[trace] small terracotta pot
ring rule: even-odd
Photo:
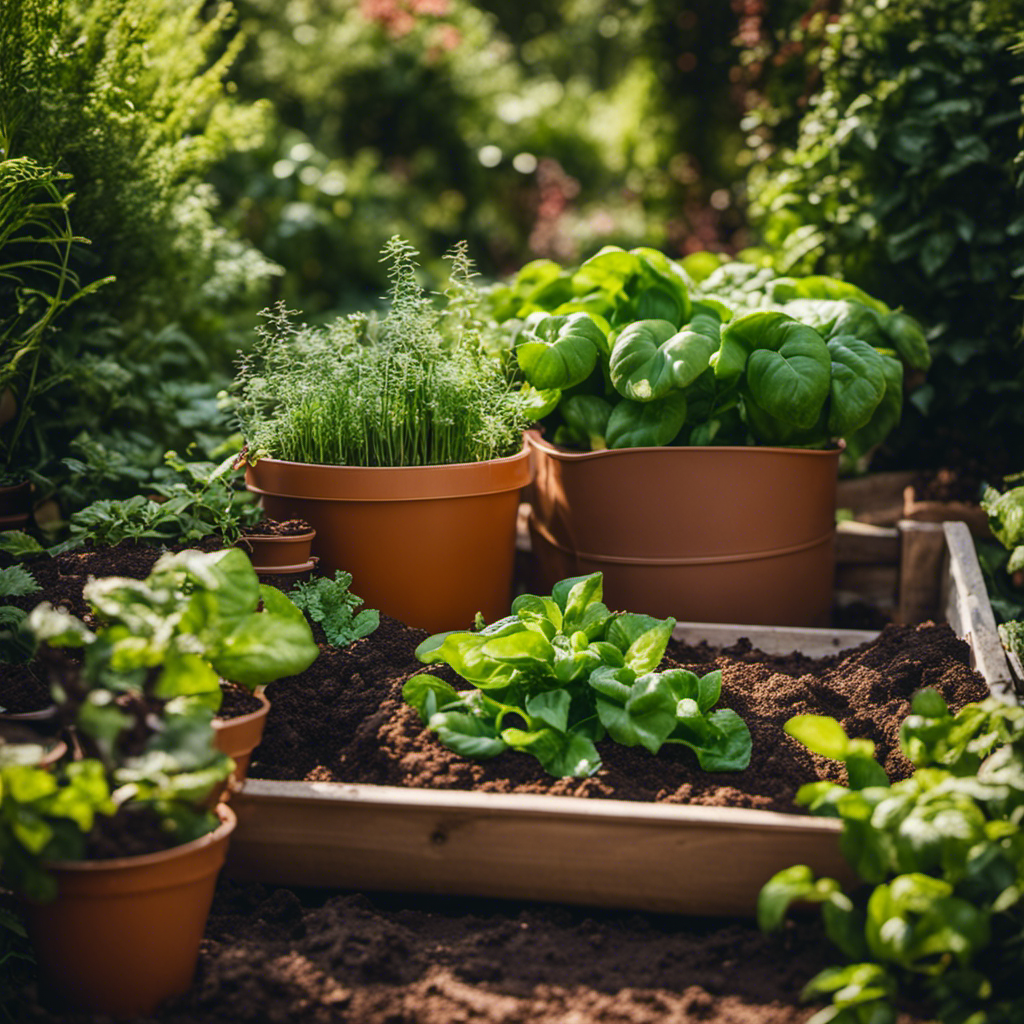
[[[19,529],[27,524],[31,515],[31,482],[26,480],[17,484],[0,487],[0,531]]]
[[[752,447],[678,447],[621,449],[579,453],[556,448],[533,431],[528,435],[536,463],[530,529],[542,586],[547,589],[562,577],[603,571],[605,603],[614,610],[627,610],[687,621],[810,626],[827,626],[830,617],[834,568],[835,496],[840,451]]]
[[[125,1018],[149,1014],[165,999],[185,992],[191,984],[218,873],[226,855],[228,838],[236,825],[235,815],[226,805],[216,808],[222,824],[213,832],[190,843],[157,853],[109,860],[53,863],[47,866],[57,880],[58,898],[51,904],[25,903],[26,924],[37,957],[41,983],[71,1007]]]
[[[519,492],[530,480],[529,452],[526,446],[515,456],[476,463],[418,467],[365,467],[309,465],[264,458],[246,470],[246,484],[259,496],[266,513],[276,519],[302,518],[316,529],[313,547],[323,573],[342,569],[353,574],[352,590],[367,604],[409,625],[433,631],[470,628],[477,610],[491,621],[507,613],[510,601]]]
[[[295,573],[311,568],[311,553],[316,531],[311,530],[305,533],[287,536],[269,535],[250,535],[240,537],[235,546],[247,551],[256,573]]]
[[[213,722],[216,749],[235,759],[235,767],[230,777],[226,780],[224,789],[220,796],[220,800],[227,800],[231,794],[239,789],[246,778],[252,752],[260,744],[271,702],[258,691],[255,695],[261,703],[260,709],[247,715],[227,719],[215,718]]]

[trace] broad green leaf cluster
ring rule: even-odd
[[[601,768],[596,744],[606,737],[625,746],[641,746],[654,755],[667,743],[690,748],[704,770],[737,772],[748,766],[752,744],[747,726],[732,709],[712,710],[721,696],[720,670],[701,677],[680,668],[657,672],[676,621],[627,612],[611,613],[604,603],[602,573],[562,580],[549,597],[524,594],[514,600],[510,615],[475,632],[454,632],[432,635],[417,648],[417,657],[426,664],[446,663],[474,688],[460,691],[432,674],[415,674],[403,687],[403,696],[419,713],[422,721],[450,749],[466,757],[488,759],[511,749],[534,756],[551,776],[587,777]]]
[[[831,1004],[811,1019],[816,1024],[895,1024],[901,996],[923,1006],[942,1024],[1011,1024],[1024,1018],[1024,997],[1020,985],[1020,952],[1024,930],[1024,709],[992,700],[966,706],[954,717],[937,691],[926,689],[916,695],[900,733],[901,749],[917,769],[911,778],[890,785],[868,742],[849,738],[834,719],[802,715],[787,724],[787,731],[816,753],[846,761],[850,788],[825,781],[801,787],[796,799],[813,813],[842,819],[842,852],[867,887],[847,896],[835,879],[817,878],[806,864],[782,870],[766,884],[759,899],[758,916],[763,930],[777,930],[793,900],[821,903],[826,933],[851,963],[823,970],[805,987],[806,998],[831,997]]]
[[[1014,486],[1002,493],[991,487],[986,488],[980,503],[988,515],[991,532],[1001,546],[979,542],[977,548],[993,610],[1000,621],[998,629],[1003,645],[1019,657],[1024,659],[1024,486]],[[1021,479],[1021,473],[1009,478],[1008,482]]]
[[[260,585],[246,555],[236,548],[207,554],[194,551],[163,555],[145,581],[113,577],[90,580],[84,592],[100,625],[95,632],[70,614],[45,603],[35,607],[28,620],[52,677],[51,692],[63,724],[74,727],[81,754],[49,771],[8,757],[0,767],[0,879],[34,899],[51,899],[56,891],[44,863],[53,859],[82,859],[96,815],[155,813],[168,835],[168,846],[190,841],[216,827],[216,818],[205,805],[231,771],[232,760],[215,749],[212,721],[221,699],[220,677],[251,687],[305,670],[318,654],[307,623],[299,610],[280,591]],[[58,649],[75,649],[81,656],[75,661],[58,659]]]
[[[81,648],[85,681],[114,691],[146,687],[160,699],[185,694],[215,711],[220,707],[220,678],[250,688],[305,671],[319,653],[304,615],[278,589],[259,582],[247,555],[237,548],[207,553],[190,550],[162,555],[146,580],[112,577],[89,581],[83,592],[102,628],[95,633],[67,612],[43,602],[30,615],[29,624],[39,641],[49,646]],[[179,689],[187,678],[187,692]]]
[[[902,408],[904,365],[923,371],[931,361],[926,340],[918,323],[845,282],[826,277],[789,278],[702,252],[676,263],[656,250],[607,247],[577,268],[563,269],[549,259],[531,262],[509,283],[491,290],[495,318],[512,326],[519,369],[528,384],[544,397],[555,442],[590,449],[669,445],[758,444],[820,448],[842,437],[854,459],[876,447],[899,422]]]
[[[343,647],[374,632],[379,626],[379,610],[367,608],[357,612],[363,600],[349,590],[353,577],[347,572],[336,570],[333,578],[320,576],[308,581],[297,583],[288,594],[288,598],[313,622],[320,624],[329,643],[336,647]]]

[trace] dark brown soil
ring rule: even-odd
[[[511,751],[486,762],[469,761],[444,749],[401,698],[401,686],[415,671],[435,671],[457,686],[466,686],[445,668],[424,668],[414,657],[415,646],[427,635],[382,615],[378,632],[340,651],[322,644],[322,655],[304,675],[268,685],[271,707],[262,744],[257,749],[249,772],[253,777],[547,794],[746,807],[797,813],[792,800],[799,785],[816,778],[846,781],[843,767],[811,754],[783,733],[784,721],[799,713],[828,714],[843,721],[851,735],[874,740],[878,756],[893,779],[905,777],[912,769],[898,749],[898,728],[915,690],[934,685],[955,709],[988,694],[983,679],[969,668],[969,649],[947,626],[887,627],[877,641],[844,655],[813,660],[797,654],[776,658],[752,649],[746,640],[724,651],[672,642],[664,663],[705,673],[719,667],[723,673],[722,705],[736,709],[751,730],[754,752],[749,769],[738,773],[704,773],[686,748],[663,749],[655,758],[641,748],[625,748],[608,740],[598,745],[604,763],[597,775],[587,780],[551,778],[532,757]]]
[[[262,706],[261,702],[245,688],[233,683],[221,682],[222,702],[216,717],[223,719],[230,719],[244,716],[258,711]]]
[[[297,536],[308,533],[312,530],[311,524],[302,519],[296,518],[280,521],[269,518],[263,518],[259,523],[245,527],[241,531],[242,537],[273,536]]]

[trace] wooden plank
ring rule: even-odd
[[[901,540],[900,570],[898,592],[897,622],[911,624],[942,618],[942,571],[946,549],[945,534],[941,523],[925,522],[901,519],[898,524]]]
[[[227,870],[236,878],[296,885],[317,885],[542,900],[677,913],[752,914],[761,885],[775,872],[796,863],[808,863],[819,873],[854,880],[838,848],[838,821],[747,810],[527,795],[433,791],[326,783],[297,784],[251,780],[233,804],[240,819]]]
[[[836,523],[835,555],[837,564],[898,564],[900,559],[900,532],[896,527],[880,526],[864,523],[854,520],[847,520]]]
[[[947,522],[943,524],[948,554],[948,580],[944,587],[946,619],[956,632],[970,641],[972,653],[972,664],[984,676],[994,696],[1008,703],[1017,703],[1017,698],[1005,651],[1000,641],[994,616],[969,527],[964,522]]]
[[[902,515],[905,489],[912,484],[918,475],[916,471],[897,471],[895,472],[873,473],[860,477],[840,479],[837,486],[837,508],[850,510],[858,521],[872,524],[893,526]]]
[[[811,657],[821,657],[863,644],[877,637],[877,631],[847,629],[841,630],[820,628],[723,624],[695,622],[679,622],[673,632],[673,638],[695,645],[705,640],[711,646],[729,647],[742,638],[748,638],[752,645],[769,654],[787,654],[796,650]]]

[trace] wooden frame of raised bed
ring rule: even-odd
[[[703,915],[752,915],[761,886],[776,871],[796,863],[808,863],[816,872],[850,880],[850,872],[838,849],[838,821],[765,811],[548,796],[462,792],[334,783],[275,782],[249,779],[233,804],[239,818],[229,857],[228,872],[239,879],[271,883],[553,901]],[[1009,671],[992,645],[995,631],[969,534],[963,524],[947,524],[950,556],[947,570],[949,621],[972,645],[976,666],[998,696],[1013,700]],[[798,650],[812,656],[828,655],[874,638],[875,632],[683,623],[676,627],[676,638],[722,645],[744,637],[768,653]]]

